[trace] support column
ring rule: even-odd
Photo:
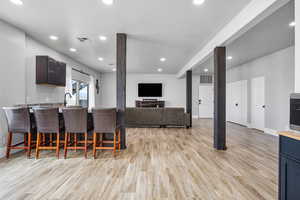
[[[117,108],[118,112],[117,119],[117,123],[120,127],[121,131],[121,147],[122,149],[126,149],[126,137],[125,120],[126,100],[126,67],[127,39],[127,35],[123,33],[117,33],[117,52],[116,56],[117,56],[116,60],[117,66],[116,64],[117,69],[116,73],[117,89],[117,96],[116,94],[117,100]]]
[[[189,115],[190,119],[190,125],[189,123],[188,127],[192,127],[192,71],[190,70],[186,72],[186,111]]]
[[[218,47],[214,49],[214,148],[218,150],[226,150],[226,48],[224,47]]]

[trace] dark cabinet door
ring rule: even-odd
[[[48,84],[50,84],[57,85],[58,83],[58,76],[57,78],[58,72],[57,74],[58,69],[57,62],[53,59],[49,58],[48,63]]]
[[[280,184],[280,190],[279,194],[280,196],[280,200],[299,200],[300,198],[300,162],[298,162],[292,159],[282,156],[280,156],[280,180],[279,178]]]
[[[53,59],[50,58],[49,60],[48,67],[48,83],[51,84],[61,86],[65,86],[66,78],[66,64],[64,63],[58,62]]]
[[[66,64],[64,63],[58,62],[57,77],[58,78],[57,83],[60,86],[65,86],[66,84]]]

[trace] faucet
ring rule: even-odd
[[[64,99],[64,106],[68,105],[67,104],[66,96],[68,95],[71,99],[72,98],[72,94],[68,92],[66,94],[65,92]]]

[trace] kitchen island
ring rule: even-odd
[[[279,200],[300,200],[300,134],[295,132],[279,132]]]

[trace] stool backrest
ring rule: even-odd
[[[57,108],[38,107],[37,107],[35,108],[33,108],[36,124],[37,128],[37,132],[44,133],[59,133],[59,109]]]
[[[9,132],[18,133],[27,133],[31,131],[31,124],[30,117],[29,108],[23,107],[4,107],[3,110],[4,110],[7,121],[8,129]]]
[[[115,108],[111,109],[94,109],[92,110],[93,114],[94,128],[94,132],[99,133],[114,133],[116,129],[117,125],[117,113]]]
[[[63,109],[63,113],[65,125],[65,131],[69,133],[86,133],[87,131],[87,109],[85,108],[78,108],[72,107],[74,108],[65,108]]]

